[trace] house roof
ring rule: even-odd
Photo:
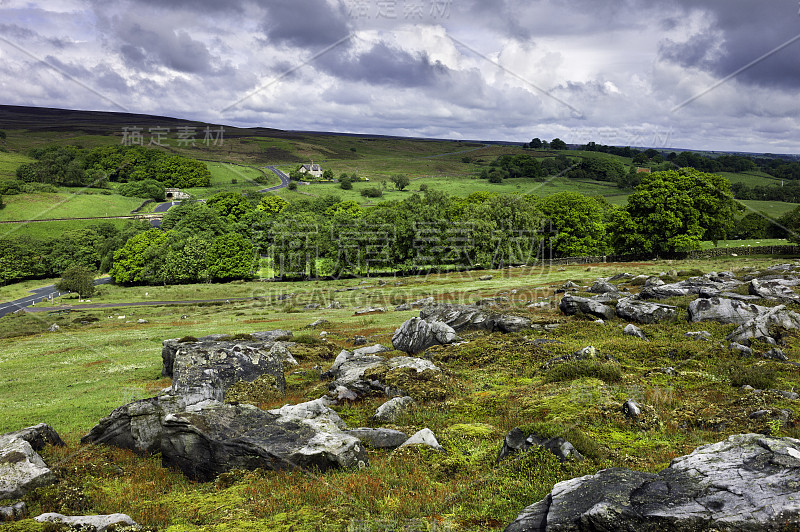
[[[321,165],[317,164],[304,164],[303,167],[304,168],[309,171],[322,171]]]

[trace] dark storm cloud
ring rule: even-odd
[[[240,13],[243,9],[244,5],[248,3],[248,0],[138,0],[144,5],[151,5],[162,9],[181,10],[187,10],[198,13],[208,13],[227,12]]]
[[[263,25],[263,30],[271,43],[286,44],[299,47],[318,46],[329,45],[347,36],[350,32],[347,21],[347,17],[343,4],[331,5],[324,0],[272,0],[264,5],[267,11]]]
[[[37,38],[40,38],[39,34],[27,28],[14,24],[0,24],[0,36],[11,39],[20,40],[25,40]]]
[[[162,65],[174,70],[189,73],[207,73],[212,70],[211,55],[203,43],[192,38],[187,31],[181,30],[176,31],[170,27],[159,28],[155,23],[150,27],[145,28],[137,22],[123,19],[116,24],[116,37],[120,40],[119,50],[128,65],[144,71],[156,65]]]
[[[322,56],[315,62],[315,66],[338,78],[378,85],[388,85],[405,88],[431,86],[439,80],[448,76],[450,70],[440,63],[431,61],[427,54],[414,54],[390,47],[386,43],[381,42],[376,44],[367,52],[357,55],[351,54],[344,50],[339,51],[335,50]]]
[[[680,6],[687,13],[693,10],[703,10],[710,25],[708,30],[681,43],[665,40],[660,47],[660,58],[673,62],[685,67],[694,67],[709,71],[720,77],[732,74],[800,34],[800,19],[797,0],[772,0],[768,2],[757,2],[749,0],[734,0],[723,2],[708,0],[675,0],[675,5]],[[737,80],[750,84],[788,88],[800,88],[800,42],[796,42],[770,55],[737,75]]]

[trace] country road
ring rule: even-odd
[[[49,285],[44,287],[38,288],[30,291],[33,295],[24,297],[10,302],[0,304],[0,317],[32,306],[35,308],[35,303],[41,303],[45,300],[49,301],[56,297],[60,296],[62,293],[56,289],[54,285]],[[107,278],[96,279],[93,284],[97,285],[106,284],[111,282],[111,278]],[[53,310],[52,307],[47,310]]]
[[[284,173],[273,166],[266,166],[265,168],[269,169],[278,176],[281,181],[281,184],[273,187],[262,189],[257,192],[264,193],[274,191],[288,186],[290,180],[289,176]]]

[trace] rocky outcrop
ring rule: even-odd
[[[614,319],[615,314],[614,308],[608,305],[609,299],[600,299],[581,297],[568,294],[564,296],[559,304],[559,309],[566,315],[582,314],[606,320]]]
[[[595,474],[557,483],[546,498],[524,509],[515,521],[506,528],[506,532],[583,531],[589,530],[690,532],[711,530],[772,531],[794,530],[800,528],[800,500],[797,496],[797,476],[800,469],[800,440],[788,438],[771,438],[756,434],[735,435],[722,442],[701,447],[690,454],[673,460],[669,467],[656,474],[646,473],[617,468],[602,470]]]
[[[214,403],[184,412],[165,416],[161,441],[162,462],[179,468],[189,478],[207,481],[222,473],[235,469],[252,469],[285,470],[315,468],[325,470],[337,467],[365,467],[369,461],[359,439],[342,432],[345,426],[341,419],[321,401],[317,400],[276,410],[264,411],[250,405],[231,405]]]
[[[31,490],[52,484],[56,482],[55,476],[29,442],[19,435],[14,433],[10,433],[0,436],[0,500],[20,498]]]
[[[435,345],[446,345],[459,341],[459,338],[454,330],[445,323],[434,321],[429,322],[416,317],[414,317],[403,323],[395,332],[392,338],[392,343],[395,349],[411,354],[415,354]]]
[[[793,277],[767,280],[759,279],[752,279],[748,287],[748,293],[765,299],[787,303],[800,301],[800,295],[795,292],[792,287],[800,285],[800,279]]]
[[[495,332],[508,333],[534,329],[535,330],[552,330],[552,327],[535,324],[528,318],[517,316],[493,313],[482,310],[475,306],[467,305],[434,305],[423,308],[420,313],[420,318],[427,321],[437,321],[445,323],[457,332],[464,330],[483,330],[489,332]]]
[[[718,295],[723,292],[729,292],[734,290],[745,283],[736,279],[728,272],[717,273],[712,272],[702,276],[690,278],[680,282],[660,285],[645,286],[640,292],[639,296],[643,299],[663,299],[671,297],[675,297],[704,294],[709,297]]]
[[[326,398],[297,405],[288,405],[278,410],[264,411],[253,406],[223,403],[228,389],[240,383],[254,383],[282,392],[284,385],[283,360],[291,356],[283,342],[263,340],[240,343],[206,340],[181,344],[163,364],[172,363],[173,385],[164,395],[131,403],[118,408],[100,422],[82,439],[82,443],[105,443],[142,452],[161,452],[163,465],[176,467],[192,478],[207,480],[230,469],[286,469],[312,467],[320,468],[366,466],[367,460],[359,440],[342,432],[346,427],[337,414],[328,407]]]
[[[511,430],[506,436],[504,440],[503,446],[497,458],[498,463],[508,457],[519,452],[524,452],[535,446],[542,447],[558,457],[560,461],[572,459],[577,460],[583,460],[584,458],[574,447],[570,442],[566,441],[563,437],[545,438],[539,436],[535,434],[526,434],[518,427]]]
[[[619,300],[616,309],[616,313],[621,318],[639,323],[647,324],[674,321],[677,316],[676,307],[662,304],[640,301],[633,298],[626,298]]]
[[[400,394],[400,390],[392,390],[384,383],[374,379],[365,378],[365,373],[384,368],[388,371],[407,368],[417,373],[421,373],[425,371],[441,372],[440,368],[428,360],[412,357],[402,356],[387,358],[376,355],[364,354],[358,350],[351,352],[343,350],[336,358],[331,368],[322,375],[334,379],[329,388],[333,390],[343,387],[364,395],[376,392],[391,396]]]
[[[41,451],[47,445],[62,446],[66,445],[55,430],[44,422],[37,425],[25,428],[18,431],[8,433],[4,436],[19,438],[28,442],[35,451]]]
[[[595,281],[589,289],[589,292],[594,293],[602,294],[607,293],[611,293],[615,294],[619,291],[618,287],[609,282],[607,279],[600,278]]]
[[[708,321],[714,321],[725,324],[736,324],[740,325],[754,318],[759,314],[768,310],[766,307],[730,299],[715,297],[710,298],[699,298],[691,302],[688,307],[689,321],[695,322]]]
[[[179,349],[184,348],[190,348],[195,345],[200,344],[216,343],[230,337],[224,334],[215,334],[201,337],[196,339],[196,342],[189,338],[173,339],[164,340],[162,343],[162,376],[167,377],[172,377],[174,360]],[[272,347],[272,344],[280,339],[290,338],[293,334],[292,331],[280,330],[257,332],[248,335],[254,340],[251,342],[246,341],[237,343],[248,345],[255,345],[268,350]]]
[[[632,324],[627,324],[623,330],[623,335],[633,336],[642,340],[647,341],[647,337],[641,329]]]
[[[727,340],[749,346],[752,339],[762,339],[772,344],[779,342],[787,331],[800,328],[800,314],[789,310],[782,304],[768,309],[741,325],[727,336]]]
[[[68,526],[70,530],[79,530],[89,532],[105,532],[109,530],[114,530],[118,527],[123,526],[138,526],[128,515],[118,513],[109,515],[70,516],[66,516],[58,513],[45,513],[33,519],[40,523],[60,523]]]

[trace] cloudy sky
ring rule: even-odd
[[[0,0],[0,103],[5,104],[150,113],[241,126],[472,139],[527,141],[534,137],[561,138],[570,143],[593,141],[607,144],[800,154],[800,6],[797,0],[201,0]]]

